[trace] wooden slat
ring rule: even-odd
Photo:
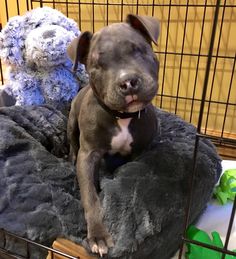
[[[60,251],[64,253],[75,257],[79,257],[81,259],[96,259],[99,257],[93,256],[86,251],[83,247],[69,240],[64,239],[62,238],[58,238],[55,242],[54,240],[53,247],[54,249]],[[52,258],[51,253],[50,251],[46,259],[66,259],[66,257],[64,256],[59,255],[55,253],[54,253]]]
[[[206,134],[212,136],[217,137],[221,137],[222,131],[221,133],[221,131],[217,130],[207,129],[206,132]],[[230,132],[223,132],[223,136],[222,137],[224,138],[232,139],[236,140],[236,133]],[[204,132],[204,129],[201,131]]]
[[[226,147],[219,147],[221,146],[217,147],[218,154],[220,155],[222,159],[232,160],[236,160],[236,148]]]
[[[223,159],[236,160],[236,147],[228,145],[229,146],[225,146],[221,145],[223,146],[216,146],[217,148],[218,153],[221,157]],[[221,131],[217,130],[207,129],[206,134],[215,137],[221,137],[222,133]],[[236,140],[236,133],[228,132],[224,132],[222,137],[224,138],[233,139],[231,140]],[[204,132],[204,129],[201,131]]]

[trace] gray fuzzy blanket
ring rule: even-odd
[[[86,227],[80,200],[80,196],[75,174],[75,167],[65,160],[68,150],[66,139],[66,128],[67,118],[61,113],[48,106],[34,107],[15,107],[0,108],[0,227],[46,245],[50,245],[58,237],[64,237],[82,244],[86,234]],[[177,250],[183,228],[184,212],[188,191],[188,183],[192,168],[193,151],[196,129],[176,116],[157,109],[157,115],[160,120],[161,132],[156,137],[150,147],[134,161],[123,164],[110,175],[102,166],[101,171],[101,185],[102,189],[100,196],[105,212],[105,221],[115,241],[115,247],[110,250],[109,258],[125,258],[129,259],[150,258],[168,259]],[[220,159],[210,141],[201,138],[199,145],[199,150],[197,160],[197,171],[191,215],[191,222],[197,219],[204,209],[212,194],[213,187],[217,181],[221,171]],[[0,246],[26,257],[26,244],[9,237],[5,240],[0,233]],[[29,258],[36,259],[45,257],[47,253],[31,245]]]

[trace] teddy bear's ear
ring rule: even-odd
[[[74,39],[69,45],[67,48],[67,53],[69,57],[72,61],[74,65],[73,66],[73,71],[75,71],[76,70],[78,66],[78,62],[82,63],[82,64],[86,65],[87,58],[90,46],[90,42],[93,35],[91,32],[85,31],[87,32],[82,33],[79,37]]]
[[[159,36],[160,30],[160,25],[158,20],[153,17],[146,16],[142,16],[129,14],[126,19],[126,22],[130,24],[133,28],[137,30],[145,37],[147,41],[151,44],[151,40],[152,41],[157,45],[157,41]]]
[[[25,64],[23,53],[22,49],[24,48],[24,37],[23,32],[24,32],[23,28],[25,27],[24,22],[24,18],[21,16],[15,16],[11,18],[10,18],[6,25],[5,25],[0,33],[0,57],[4,62],[6,65],[21,66]]]

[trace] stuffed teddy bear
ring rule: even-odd
[[[75,21],[68,18],[58,11],[49,7],[37,8],[28,12],[24,15],[11,18],[3,29],[0,34],[0,57],[8,68],[8,72],[7,83],[4,87],[4,91],[10,96],[14,97],[16,101],[15,105],[31,105],[50,104],[54,106],[63,103],[69,103],[78,91],[80,86],[87,83],[88,79],[84,66],[80,64],[74,74],[72,72],[72,64],[66,53],[67,46],[74,38],[79,36],[80,32]]]

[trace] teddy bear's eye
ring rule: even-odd
[[[40,27],[41,23],[37,23],[35,26],[35,28],[36,28]]]

